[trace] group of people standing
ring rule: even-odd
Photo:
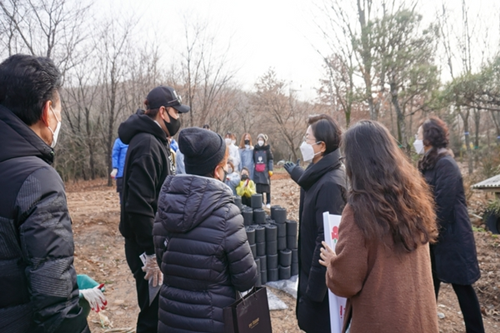
[[[253,146],[252,138],[249,133],[244,133],[241,137],[239,146],[236,146],[236,139],[235,134],[227,133],[225,140],[230,150],[230,157],[228,162],[233,173],[228,174],[229,178],[227,184],[232,188],[234,193],[243,193],[242,188],[251,181],[255,184],[255,192],[263,195],[264,204],[270,209],[271,201],[271,178],[274,168],[273,154],[266,134],[258,134],[257,139],[257,144]],[[241,197],[245,204],[249,204],[250,193],[246,193]],[[244,184],[239,182],[244,180]]]
[[[467,332],[484,332],[479,303],[472,285],[480,276],[473,234],[467,211],[461,173],[448,148],[449,140],[446,124],[438,118],[428,118],[419,128],[414,148],[423,156],[415,168],[385,127],[376,121],[362,120],[344,132],[328,114],[309,117],[305,138],[300,148],[306,168],[289,161],[284,167],[301,189],[299,215],[299,286],[296,311],[299,327],[309,333],[330,332],[327,289],[348,299],[343,332],[439,332],[436,301],[441,283],[451,283],[459,300]],[[145,109],[130,116],[118,129],[120,140],[127,148],[122,176],[120,231],[124,238],[125,256],[136,283],[139,312],[136,332],[224,332],[223,309],[238,299],[238,293],[256,285],[258,271],[247,238],[240,211],[234,202],[234,191],[227,185],[229,166],[241,172],[240,185],[252,179],[260,191],[270,197],[269,178],[273,172],[272,154],[265,135],[259,134],[254,148],[249,133],[243,135],[237,155],[231,152],[234,136],[222,136],[207,129],[192,127],[181,130],[181,115],[190,111],[172,87],[160,86],[151,90],[145,100]],[[15,55],[0,63],[0,139],[5,145],[0,151],[0,271],[0,332],[24,333],[33,332],[90,332],[84,312],[79,304],[79,295],[89,299],[78,287],[73,263],[74,245],[63,182],[51,165],[62,121],[60,96],[61,74],[49,58]],[[323,212],[342,215],[335,252],[324,243]],[[176,174],[170,142],[178,132],[178,149],[183,155],[185,174]]]
[[[322,115],[309,118],[309,126],[301,149],[304,160],[313,160],[305,170],[290,161],[284,167],[301,188],[299,235],[299,286],[296,312],[300,329],[309,332],[331,332],[327,288],[338,296],[347,298],[343,332],[438,332],[437,301],[441,282],[451,283],[456,294],[464,317],[466,332],[485,332],[478,299],[472,285],[480,276],[473,233],[467,210],[462,178],[460,171],[448,148],[449,138],[447,126],[442,120],[432,117],[424,121],[419,128],[415,145],[417,152],[423,155],[418,164],[418,169],[411,164],[387,129],[376,121],[362,120],[342,134],[340,128],[330,116]],[[324,235],[322,213],[342,214],[335,252],[324,243]]]

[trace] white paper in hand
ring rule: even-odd
[[[343,324],[345,313],[346,298],[340,297],[337,296],[328,290],[329,300],[331,333],[341,333],[342,331]],[[323,215],[325,242],[330,248],[335,251],[335,248],[338,241],[338,231],[341,219],[341,215],[332,215],[325,211]]]

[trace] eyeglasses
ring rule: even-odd
[[[303,135],[303,141],[307,142],[308,140],[311,141],[316,139],[314,138],[312,138],[308,137],[307,133],[304,137]]]

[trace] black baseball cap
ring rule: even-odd
[[[167,86],[158,86],[149,92],[146,98],[146,104],[148,109],[157,109],[162,106],[167,107],[172,107],[180,113],[186,113],[190,111],[190,107],[186,105],[181,104],[181,97],[177,95],[176,91],[172,88]]]

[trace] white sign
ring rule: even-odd
[[[337,296],[328,290],[330,315],[331,333],[341,333],[342,331],[343,324],[345,313],[346,298],[340,297]],[[331,215],[327,212],[324,212],[323,216],[324,224],[324,229],[325,241],[327,245],[335,251],[335,248],[338,241],[338,231],[341,219],[341,215]]]

